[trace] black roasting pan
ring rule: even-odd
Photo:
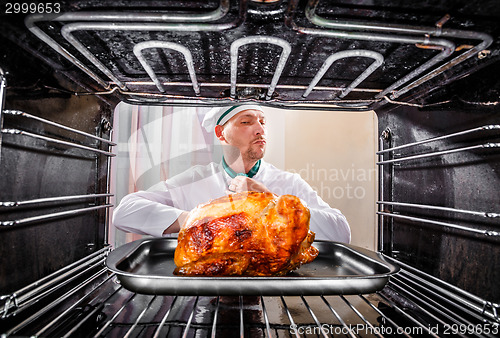
[[[111,271],[115,272],[120,283],[126,288],[137,293],[167,295],[210,295],[233,296],[237,295],[254,296],[330,295],[339,294],[358,294],[375,292],[383,288],[391,275],[397,273],[400,268],[388,262],[378,253],[351,245],[327,241],[315,241],[313,245],[319,249],[319,255],[313,262],[302,266],[297,270],[285,276],[277,277],[198,277],[178,276],[173,274],[175,267],[173,259],[177,242],[176,238],[146,238],[123,245],[110,252],[105,264]]]

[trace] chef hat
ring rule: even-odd
[[[210,110],[205,116],[203,120],[202,125],[208,132],[213,132],[216,125],[224,125],[227,121],[238,113],[245,110],[250,110],[248,109],[263,111],[261,106],[253,104],[243,104],[227,107],[216,107]]]

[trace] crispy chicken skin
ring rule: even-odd
[[[284,275],[315,259],[319,251],[311,245],[314,239],[314,233],[309,230],[309,211],[296,196],[288,195],[277,196],[271,193],[244,192],[230,195],[216,199],[193,210],[179,232],[177,247],[175,251],[174,261],[177,267],[173,273],[181,275],[220,276],[240,275],[245,276],[279,276]]]

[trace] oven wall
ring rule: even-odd
[[[475,230],[490,231],[495,235],[486,235],[464,230],[453,229],[440,225],[392,217],[382,217],[382,239],[380,245],[383,252],[403,262],[468,291],[484,299],[498,303],[500,299],[500,290],[497,286],[500,279],[500,242],[498,234],[498,218],[468,215],[463,213],[449,212],[383,205],[383,212],[457,225]],[[384,181],[383,191],[384,201],[411,203],[445,207],[489,213],[498,213],[500,204],[500,151],[496,148],[485,148],[383,165]],[[379,119],[379,133],[390,129],[390,138],[383,140],[384,148],[392,147],[488,125],[499,124],[499,109],[493,105],[489,106],[477,104],[464,104],[446,109],[434,109],[403,106],[393,107],[377,112]],[[385,155],[384,160],[405,156],[500,142],[500,133],[496,130],[473,133],[396,151],[393,156]]]
[[[20,221],[22,223],[0,226],[0,288],[4,293],[8,293],[43,277],[103,247],[106,242],[105,226],[106,214],[105,209],[41,221],[24,222],[29,217],[91,207],[105,203],[104,198],[92,199],[87,198],[63,202],[34,203],[30,205],[13,207],[0,206],[0,218],[1,222],[12,221]],[[96,194],[105,193],[107,189],[107,156],[96,153],[22,135],[14,135],[2,133],[0,172],[0,202],[29,201],[42,198]],[[58,92],[41,96],[27,90],[18,90],[14,87],[8,87],[5,110],[17,110],[108,139],[110,131],[106,127],[106,122],[111,120],[111,107],[94,96],[76,96]],[[93,147],[108,151],[107,146],[81,135],[28,118],[3,114],[3,128],[22,130],[34,134]]]

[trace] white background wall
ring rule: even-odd
[[[378,175],[376,170],[377,120],[374,112],[346,112],[283,110],[266,107],[268,134],[268,145],[265,160],[284,170],[298,172],[320,195],[330,206],[340,209],[347,218],[352,230],[352,244],[376,251],[376,204]]]

